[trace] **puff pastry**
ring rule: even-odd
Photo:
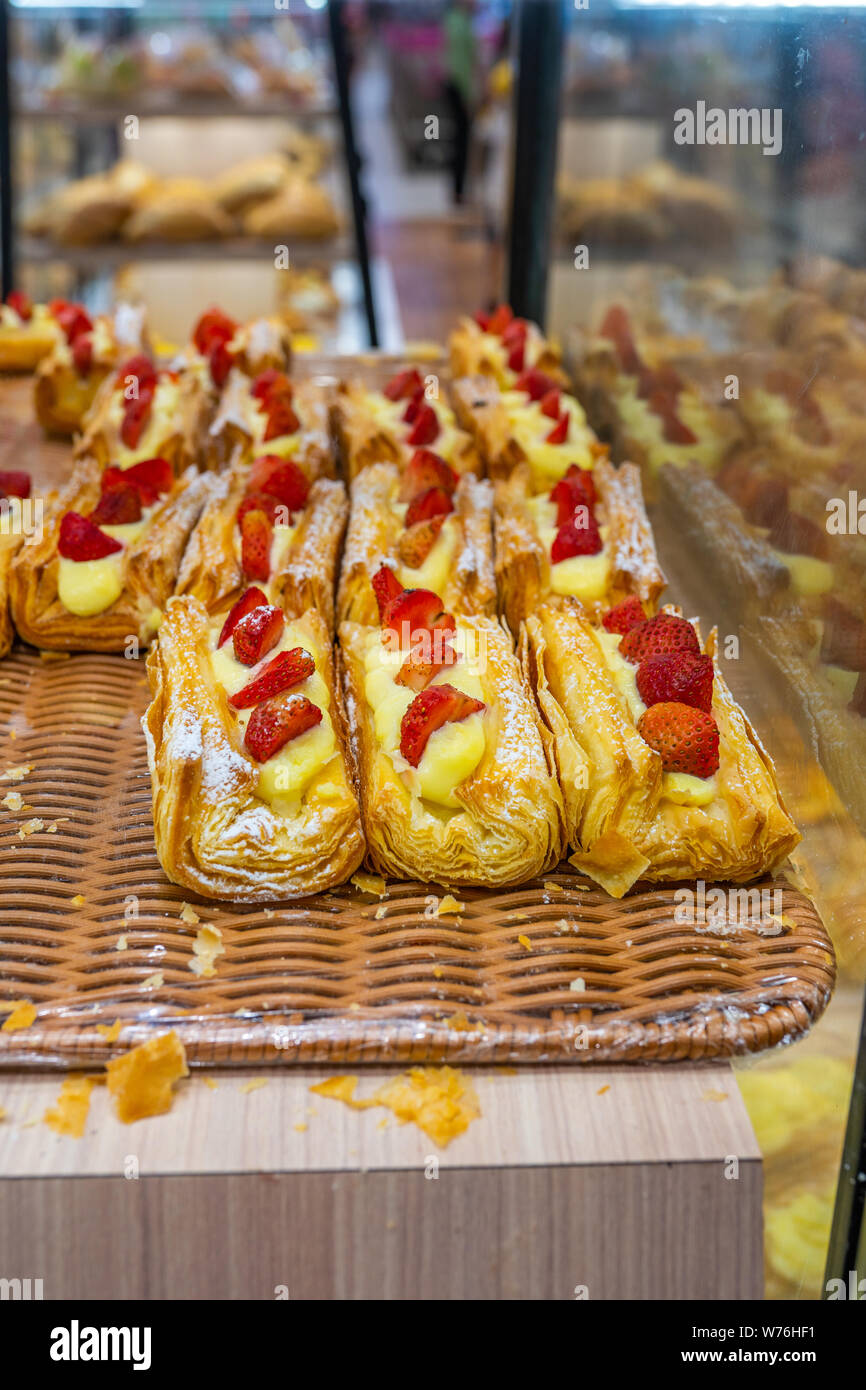
[[[329,637],[320,615],[313,610],[280,627],[277,642],[252,667],[236,660],[234,633],[218,648],[221,620],[212,621],[199,601],[189,595],[170,600],[157,643],[146,662],[153,699],[143,719],[152,783],[156,849],[168,878],[206,897],[239,902],[257,902],[290,899],[324,891],[346,880],[362,861],[365,847],[358,805],[352,783]],[[311,672],[274,697],[236,709],[228,702],[264,674],[273,662],[285,662],[291,676]],[[299,731],[278,748],[270,735],[281,719]],[[254,701],[255,690],[240,698]],[[278,609],[263,609],[271,619]]]
[[[276,372],[271,368],[252,379],[238,368],[230,372],[208,429],[208,455],[211,466],[219,468],[237,456],[249,461],[257,454],[266,452],[292,458],[310,478],[334,475],[335,469],[329,430],[329,403],[326,389],[311,381],[291,382],[284,372]]]
[[[291,175],[285,185],[274,195],[248,209],[242,219],[243,233],[255,237],[280,237],[289,236],[301,239],[322,240],[336,236],[340,229],[340,223],[331,196],[324,187],[307,179]]]
[[[138,242],[153,240],[176,242],[208,240],[231,236],[236,230],[235,220],[217,204],[205,183],[196,179],[177,178],[166,180],[140,200],[139,204],[123,224],[121,234],[125,241]]]
[[[639,469],[628,463],[615,470],[607,460],[600,459],[590,473],[573,466],[548,495],[532,496],[530,466],[519,464],[509,479],[496,484],[496,581],[501,611],[514,635],[519,632],[520,623],[546,599],[556,595],[570,595],[580,599],[593,619],[631,593],[638,597],[649,614],[666,582],[658,564],[652,532],[644,507]]]
[[[0,658],[4,657],[10,649],[14,638],[14,630],[9,605],[9,580],[12,563],[15,555],[32,528],[31,522],[26,509],[31,490],[31,480],[28,473],[16,471],[0,471]]]
[[[124,362],[102,382],[84,419],[82,432],[73,448],[76,457],[93,457],[104,467],[113,464],[123,469],[152,457],[168,458],[178,475],[191,464],[197,464],[204,451],[211,406],[208,390],[201,372],[191,368],[180,372],[156,366],[146,355],[137,354]]]
[[[192,468],[172,482],[169,466],[164,464],[163,491],[124,482],[121,470],[103,471],[95,458],[80,459],[64,489],[46,498],[41,541],[20,547],[11,565],[10,602],[15,627],[22,638],[40,648],[107,652],[124,650],[132,638],[147,643],[158,625],[163,607],[171,594],[186,542],[207,498],[213,480]],[[125,505],[133,492],[138,494],[138,521],[122,521]],[[71,552],[73,541],[80,559],[61,554],[61,548]],[[118,519],[114,525],[102,518],[114,514]]]
[[[457,614],[494,614],[496,599],[491,533],[492,485],[469,474],[459,478],[435,454],[401,472],[394,463],[380,463],[364,469],[351,485],[351,510],[338,591],[338,619],[370,625],[378,621],[379,609],[371,581],[382,564],[389,566],[405,588],[430,589],[441,595],[448,611]]]
[[[458,426],[453,410],[440,393],[438,379],[434,377],[424,379],[416,368],[406,368],[391,379],[381,391],[371,390],[358,382],[342,383],[338,389],[331,416],[344,473],[351,482],[368,465],[391,461],[405,467],[417,448],[433,448],[457,473],[474,472],[480,475],[483,470],[478,450],[472,436]]]
[[[562,812],[559,788],[550,773],[536,711],[506,633],[495,621],[483,616],[459,618],[443,646],[443,629],[429,629],[426,653],[421,622],[390,610],[383,629],[345,622],[340,629],[348,716],[360,776],[361,804],[370,866],[385,875],[455,885],[505,886],[532,878],[558,861],[562,843]],[[410,685],[399,683],[408,664],[414,669],[413,653],[422,664],[427,657],[433,663],[408,676]],[[441,600],[428,594],[429,607],[441,610],[436,620],[442,622]],[[457,660],[439,666],[450,648]],[[398,595],[414,602],[415,594]]]
[[[490,376],[474,376],[457,380],[451,388],[457,419],[475,438],[489,476],[495,479],[506,478],[518,464],[529,464],[533,492],[547,492],[575,462],[583,469],[591,469],[596,459],[607,456],[608,446],[600,444],[576,398],[560,390],[554,378],[545,373],[533,371],[525,374],[520,386],[504,391]]]
[[[80,305],[73,305],[64,300],[53,300],[48,304],[34,304],[26,293],[14,290],[0,306],[0,372],[33,372],[41,360],[66,338],[63,322],[70,328],[78,326],[79,330],[90,326],[89,317]],[[67,311],[64,319],[61,307]]]
[[[98,316],[89,328],[83,328],[70,342],[65,336],[38,365],[34,385],[34,406],[37,419],[47,433],[71,437],[79,429],[102,381],[123,358],[146,349],[147,343],[143,309],[129,304],[119,304],[111,316]]]
[[[251,465],[240,461],[214,481],[210,499],[191,537],[178,576],[176,593],[196,596],[211,614],[232,603],[250,582],[260,586],[272,602],[294,617],[315,607],[332,633],[334,628],[334,596],[338,558],[348,514],[348,503],[342,482],[321,478],[309,483],[302,473],[293,477],[294,462],[266,456]],[[245,554],[244,513],[256,499],[263,505],[268,524],[252,523],[253,561]],[[259,530],[266,536],[264,549],[255,542]],[[263,495],[257,488],[262,485],[276,490]]]
[[[205,377],[214,393],[221,392],[234,368],[253,378],[268,369],[288,372],[292,359],[291,331],[284,318],[278,315],[262,317],[241,324],[214,305],[200,316],[194,327],[189,347],[171,365],[188,370],[193,369]]]
[[[574,864],[619,898],[636,882],[692,878],[741,882],[777,868],[801,838],[782,803],[773,765],[742,710],[736,705],[715,664],[716,637],[711,633],[703,653],[712,660],[713,677],[704,688],[708,712],[680,701],[643,703],[638,687],[647,658],[637,667],[618,650],[628,636],[593,627],[578,601],[569,598],[545,606],[527,619],[522,644],[523,659],[550,735],[564,801],[568,841]],[[655,713],[662,719],[686,717],[704,740],[716,728],[716,771],[700,777],[664,765],[672,760],[641,736],[651,731],[645,716]],[[702,681],[709,679],[701,664],[699,640],[692,643]],[[700,753],[706,769],[712,768],[712,746]]]
[[[491,314],[477,314],[475,318],[461,317],[449,340],[450,371],[455,378],[467,376],[490,376],[504,389],[510,389],[526,370],[535,369],[547,373],[561,385],[567,385],[567,377],[562,368],[560,351],[557,345],[545,337],[537,326],[529,321],[515,317],[508,305],[501,305]]]

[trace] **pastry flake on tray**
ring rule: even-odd
[[[473,318],[463,316],[449,338],[449,352],[451,371],[454,378],[469,376],[490,376],[504,389],[512,388],[522,373],[530,369],[545,372],[563,386],[567,385],[567,375],[563,372],[559,347],[544,336],[538,326],[527,320],[515,317],[508,305],[501,305],[490,314],[479,313]]]
[[[294,617],[312,607],[318,610],[330,632],[334,627],[334,598],[339,553],[348,514],[348,504],[343,483],[322,477],[311,483],[292,458],[264,455],[250,464],[239,460],[230,470],[214,479],[211,497],[191,537],[178,576],[177,593],[195,595],[211,614],[231,604],[250,583],[259,586],[272,601]]]
[[[101,383],[125,359],[146,349],[147,343],[143,310],[130,304],[119,304],[111,315],[101,315],[92,321],[83,310],[72,327],[72,336],[65,335],[38,364],[34,384],[34,405],[36,417],[46,433],[71,436],[79,429]]]
[[[236,368],[229,373],[208,430],[208,456],[212,466],[219,467],[240,455],[248,461],[257,454],[268,453],[292,457],[309,477],[334,476],[335,469],[329,431],[329,400],[326,388],[311,381],[291,382],[283,371],[268,367],[253,379]]]
[[[365,845],[347,750],[329,633],[315,610],[286,621],[279,609],[265,605],[249,608],[225,638],[222,618],[211,619],[198,599],[186,596],[172,599],[147,664],[152,698],[143,720],[152,784],[156,848],[169,879],[206,897],[237,902],[268,902],[307,896],[343,883],[362,862]]]
[[[555,595],[579,597],[593,619],[631,593],[638,597],[650,613],[665,583],[643,501],[639,470],[629,463],[615,469],[602,458],[590,472],[573,465],[548,495],[532,495],[530,466],[520,463],[508,479],[496,485],[496,577],[500,608],[512,632],[517,635],[521,622],[545,600]]]
[[[573,463],[589,470],[598,458],[607,456],[608,446],[600,443],[588,423],[582,407],[575,397],[565,392],[549,374],[534,370],[523,373],[512,388],[505,390],[490,376],[465,377],[454,381],[451,392],[458,420],[475,439],[489,476],[494,479],[507,478],[520,463],[529,465],[533,493],[549,491]]]
[[[356,761],[370,867],[385,875],[456,885],[502,886],[526,881],[557,863],[562,847],[562,809],[559,788],[551,773],[536,709],[508,637],[499,624],[486,616],[456,617],[443,612],[441,600],[429,591],[403,591],[392,577],[384,591],[382,627],[343,623],[340,632],[347,709]]]
[[[496,601],[491,523],[492,493],[491,484],[470,474],[459,477],[439,456],[421,449],[403,472],[393,463],[374,464],[358,474],[351,486],[351,509],[341,569],[338,602],[338,620],[368,624],[378,622],[378,607],[371,581],[382,563],[392,568],[402,586],[439,592],[449,612],[460,614],[494,614]]]
[[[345,475],[351,481],[365,468],[376,463],[391,462],[404,467],[418,448],[432,449],[459,474],[470,472],[481,474],[483,470],[474,438],[460,427],[450,405],[441,392],[438,378],[424,378],[416,367],[399,371],[381,390],[373,390],[358,382],[342,383],[338,389],[331,411],[332,425]]]
[[[11,565],[10,600],[14,624],[21,637],[39,648],[101,652],[122,651],[133,637],[145,643],[151,639],[173,588],[187,540],[208,497],[213,480],[191,468],[175,480],[167,461],[156,459],[127,470],[102,470],[94,458],[80,459],[63,490],[46,498],[41,540],[21,545]]]
[[[637,881],[695,879],[743,882],[778,868],[801,838],[782,803],[773,765],[742,710],[738,707],[715,665],[716,635],[712,632],[702,654],[696,629],[668,609],[648,623],[634,612],[634,599],[617,609],[624,632],[593,627],[576,599],[545,606],[527,620],[521,651],[551,737],[564,801],[571,862],[619,898]]]
[[[158,366],[146,354],[137,354],[125,360],[103,381],[83,422],[83,430],[75,443],[75,458],[92,457],[103,467],[113,465],[123,469],[153,457],[168,458],[177,474],[198,463],[203,454],[211,405],[209,394],[202,374],[194,370],[178,371]]]

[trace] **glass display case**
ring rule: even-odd
[[[515,167],[510,290],[516,311],[539,315],[562,341],[588,418],[617,461],[639,462],[671,599],[719,629],[725,676],[758,727],[777,768],[784,797],[803,834],[792,870],[817,903],[835,944],[839,972],[836,992],[825,1015],[803,1042],[737,1065],[737,1078],[765,1158],[765,1288],[769,1298],[839,1298],[852,1269],[862,1278],[864,1048],[861,1033],[866,965],[866,797],[866,272],[863,261],[866,14],[861,6],[639,3],[548,4],[522,5],[518,37],[518,162]],[[521,133],[540,154],[534,162],[520,156]],[[542,93],[554,86],[556,107]]]

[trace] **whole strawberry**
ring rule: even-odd
[[[713,716],[680,702],[663,702],[652,706],[644,712],[638,723],[638,731],[648,745],[660,755],[664,771],[684,773],[700,778],[708,778],[719,768],[719,731]]]
[[[647,618],[640,600],[635,596],[630,596],[609,610],[602,619],[603,626],[609,632],[625,636],[632,628],[646,624]]]
[[[705,655],[696,656],[684,651],[651,654],[642,661],[637,671],[636,682],[641,699],[648,706],[666,702],[678,702],[709,713],[712,705],[714,673],[712,659]]]
[[[651,654],[684,651],[697,655],[700,651],[696,631],[686,619],[667,613],[660,613],[642,625],[634,627],[624,635],[619,646],[619,653],[637,665]]]

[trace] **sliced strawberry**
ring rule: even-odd
[[[90,519],[74,512],[65,513],[61,521],[58,542],[58,551],[63,558],[75,561],[85,561],[103,558],[123,549],[122,543],[105,534]]]
[[[649,655],[641,662],[636,675],[636,684],[641,698],[647,706],[674,701],[708,712],[712,706],[714,674],[712,659],[708,656],[679,651]]]
[[[134,486],[120,484],[103,492],[95,509],[88,517],[96,525],[120,525],[138,522],[142,517],[142,507],[140,495]]]
[[[67,342],[71,344],[78,335],[90,331],[93,327],[92,320],[81,304],[63,300],[52,300],[49,306],[50,311],[66,336]]]
[[[110,467],[103,473],[101,481],[103,492],[120,483],[135,487],[141,498],[142,506],[150,506],[162,495],[170,491],[174,481],[172,466],[167,459],[157,456],[137,463],[124,470]]]
[[[440,427],[437,415],[431,406],[425,402],[420,407],[406,442],[412,447],[431,445],[440,433]]]
[[[427,589],[404,589],[387,603],[382,619],[382,627],[402,633],[404,629],[408,632],[410,641],[415,632],[456,631],[456,624],[453,616],[446,612],[439,596]]]
[[[267,595],[259,588],[253,585],[245,591],[235,603],[229,611],[220,632],[217,646],[221,647],[232,634],[238,622],[257,607],[268,605]]]
[[[596,491],[591,472],[580,468],[578,464],[572,464],[564,476],[555,484],[550,493],[550,500],[557,505],[557,526],[561,527],[573,518],[576,507],[583,505],[592,513],[596,503]]]
[[[440,488],[450,495],[455,491],[458,483],[458,476],[445,460],[431,450],[422,448],[415,450],[403,475],[399,493],[399,501],[409,501],[431,488]]]
[[[243,498],[239,505],[236,517],[236,523],[243,533],[244,520],[247,514],[257,512],[263,513],[270,525],[274,525],[281,505],[276,497],[262,492],[248,492]]]
[[[631,628],[623,637],[619,647],[619,653],[637,665],[651,654],[678,651],[685,651],[698,656],[700,651],[697,635],[692,625],[684,618],[669,613],[660,613],[642,625]]]
[[[664,770],[705,778],[710,776],[719,768],[719,730],[712,715],[680,702],[662,702],[652,706],[644,712],[638,723],[638,731],[646,742],[661,756]]]
[[[570,419],[568,412],[563,412],[556,424],[546,437],[545,443],[560,445],[566,442],[568,435]]]
[[[86,376],[91,369],[93,357],[93,347],[92,336],[90,332],[85,332],[77,335],[71,344],[71,352],[74,365],[79,375]]]
[[[423,392],[423,380],[418,369],[410,368],[397,373],[383,388],[383,394],[391,401],[410,399],[418,392]]]
[[[613,305],[607,312],[599,330],[600,336],[607,338],[614,343],[623,370],[630,375],[637,375],[642,371],[643,365],[635,345],[627,312],[620,305]]]
[[[815,558],[826,559],[829,553],[829,537],[827,531],[820,525],[803,515],[795,512],[790,512],[776,519],[767,539],[771,545],[786,553],[807,555]]]
[[[288,399],[281,397],[268,397],[265,407],[267,418],[267,424],[263,436],[263,443],[271,440],[295,433],[300,427],[300,421]]]
[[[250,387],[250,395],[261,402],[267,400],[272,393],[285,394],[291,396],[292,388],[288,377],[276,368],[268,368],[255,378]]]
[[[549,375],[535,368],[529,368],[521,374],[519,378],[514,384],[514,389],[527,393],[532,401],[540,401],[552,391],[556,391],[560,389],[557,382]]]
[[[840,666],[852,671],[866,671],[866,624],[859,616],[833,596],[828,594],[824,602],[823,615],[824,623],[821,652],[821,661]]]
[[[12,290],[6,297],[6,304],[16,312],[21,320],[26,322],[32,318],[33,310],[33,305],[30,296],[21,290],[16,291]]]
[[[401,724],[400,752],[413,767],[418,767],[431,734],[448,722],[458,722],[485,708],[484,703],[469,696],[446,683],[422,690],[411,703],[403,717]]]
[[[247,666],[254,666],[280,641],[285,624],[285,619],[282,609],[266,604],[253,609],[237,621],[232,632],[233,647],[236,660]]]
[[[515,317],[511,308],[508,304],[501,304],[493,311],[489,317],[486,331],[495,336],[501,336]]]
[[[445,518],[442,513],[425,520],[420,520],[403,532],[399,538],[397,547],[399,560],[406,568],[419,569],[428,557],[442,528]]]
[[[29,474],[22,470],[0,470],[0,495],[28,498],[31,494],[31,479]]]
[[[482,311],[478,311],[473,316],[474,321],[483,332],[487,332],[489,327],[490,318],[490,314]]]
[[[434,677],[442,670],[455,664],[459,656],[447,640],[442,645],[437,660],[427,661],[422,654],[411,653],[404,662],[395,679],[395,683],[409,688],[417,692],[426,689]]]
[[[555,564],[567,559],[579,556],[597,554],[602,548],[602,541],[597,523],[593,515],[587,511],[585,517],[580,522],[576,516],[559,527],[551,547],[551,562]]]
[[[417,418],[420,411],[424,403],[424,389],[421,387],[416,390],[408,401],[401,419],[403,423],[413,424]]]
[[[214,341],[209,346],[206,354],[211,378],[215,386],[220,389],[224,386],[232,367],[234,360],[234,355],[229,349],[226,341]]]
[[[233,337],[238,327],[237,323],[217,307],[211,307],[198,320],[193,331],[193,341],[199,353],[206,356],[214,342],[226,342]]]
[[[678,416],[676,408],[676,396],[664,389],[652,390],[647,402],[651,411],[659,416],[663,422],[663,434],[666,441],[676,444],[693,444],[697,442],[697,436]]]
[[[435,516],[445,516],[454,510],[452,498],[444,488],[436,486],[428,489],[417,497],[410,503],[406,513],[405,525],[408,529],[418,522],[428,520]]]
[[[251,465],[247,491],[256,491],[273,496],[292,512],[301,511],[306,504],[310,489],[310,482],[298,465],[289,459],[284,459],[277,455],[261,455]]]
[[[371,582],[373,590],[377,600],[380,622],[382,622],[389,603],[403,592],[403,587],[392,569],[385,565],[381,565],[377,572],[373,576]]]
[[[148,394],[126,401],[120,429],[120,436],[123,443],[127,448],[133,449],[137,447],[146,427],[152,406],[152,396]]]
[[[235,710],[249,708],[286,691],[311,676],[315,670],[315,663],[310,653],[299,646],[279,653],[266,665],[259,675],[229,699],[228,704]]]
[[[273,535],[272,523],[265,511],[257,506],[242,515],[240,520],[241,542],[241,561],[244,574],[250,579],[266,582],[270,577],[270,554]]]
[[[519,374],[523,372],[525,365],[525,343],[519,342],[508,350],[507,361],[507,365],[510,370]]]
[[[137,394],[140,398],[144,387],[155,388],[157,377],[157,369],[149,357],[142,352],[129,358],[118,370],[115,381],[123,388],[127,387],[127,378],[134,378]]]
[[[645,624],[647,620],[642,604],[636,596],[630,596],[609,610],[602,619],[603,626],[609,632],[624,635],[633,628]]]
[[[540,409],[542,414],[556,421],[560,420],[561,404],[561,391],[557,386],[550,390],[541,398],[540,405]]]
[[[246,728],[244,739],[244,747],[257,762],[264,763],[273,757],[291,740],[322,722],[322,710],[305,696],[296,694],[278,696],[261,704],[253,711]]]
[[[525,343],[527,339],[530,325],[526,319],[514,317],[500,336],[505,346],[510,348]]]

